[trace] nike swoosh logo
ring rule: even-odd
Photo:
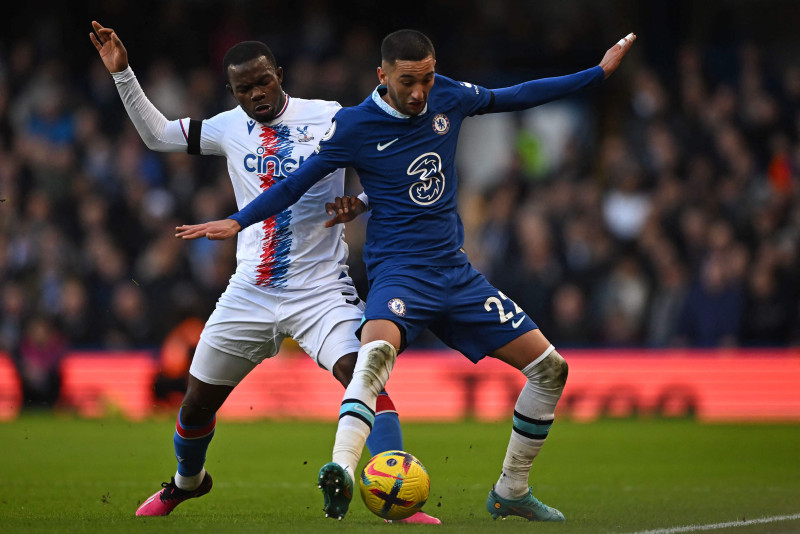
[[[382,151],[395,142],[399,140],[399,138],[396,138],[384,144],[378,143],[377,145],[377,149],[378,151]]]
[[[521,317],[516,321],[512,321],[512,327],[515,329],[522,323],[525,317],[525,315],[524,315]]]
[[[518,509],[519,508],[509,506],[509,509],[519,516],[522,517],[529,518],[533,517],[533,513]]]

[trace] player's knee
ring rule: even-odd
[[[567,361],[554,349],[543,358],[525,374],[531,381],[550,388],[557,388],[561,389],[565,386],[568,376],[569,367]]]
[[[569,366],[566,360],[555,350],[553,350],[546,359],[550,358],[551,362],[550,364],[553,370],[553,382],[558,385],[564,387],[568,378]]]

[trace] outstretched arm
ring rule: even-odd
[[[337,168],[328,163],[323,158],[313,155],[288,177],[282,181],[271,186],[238,212],[225,219],[194,225],[183,225],[176,228],[176,237],[184,239],[194,239],[205,237],[211,240],[226,239],[232,237],[244,228],[278,214],[299,200],[304,193],[320,180]]]
[[[113,29],[104,27],[96,21],[91,21],[95,33],[90,33],[90,38],[104,64],[113,77],[119,93],[128,114],[146,145],[152,150],[174,152],[185,151],[188,146],[185,129],[178,120],[170,121],[148,100],[129,65],[127,52],[122,42]],[[184,121],[187,126],[189,121]]]
[[[585,87],[597,84],[612,74],[616,70],[624,56],[630,49],[637,36],[632,32],[609,49],[606,53],[598,66],[576,73],[564,76],[540,79],[526,82],[510,87],[493,90],[494,96],[492,103],[482,112],[501,112],[528,109],[563,97]]]

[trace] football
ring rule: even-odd
[[[380,517],[389,520],[398,520],[407,518],[419,511],[425,503],[429,495],[430,487],[430,478],[423,464],[416,458],[407,452],[394,450],[381,453],[372,458],[363,469],[359,482],[360,495],[368,509]]]

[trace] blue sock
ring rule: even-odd
[[[213,437],[215,429],[216,417],[212,417],[210,421],[204,425],[192,426],[183,425],[181,421],[182,408],[179,413],[174,436],[174,442],[175,454],[178,461],[178,473],[182,476],[190,477],[201,472],[205,462],[207,449]]]
[[[386,392],[382,391],[377,399],[375,417],[373,427],[368,437],[366,444],[371,456],[390,450],[403,450],[402,430],[400,425],[399,418],[393,403]]]

